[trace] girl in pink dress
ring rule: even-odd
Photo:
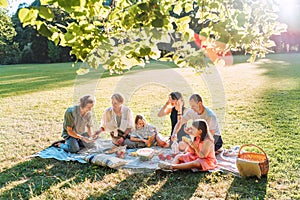
[[[187,169],[199,169],[203,171],[211,170],[216,168],[217,163],[215,155],[214,146],[214,141],[213,136],[210,135],[207,124],[205,120],[200,119],[193,121],[191,129],[189,131],[194,137],[194,142],[189,139],[185,138],[182,140],[188,145],[186,153],[177,155],[174,159],[172,163],[165,162],[163,161],[159,162],[158,166],[162,169],[171,170],[178,169],[182,170]]]

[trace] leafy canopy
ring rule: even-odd
[[[275,43],[269,39],[272,34],[279,34],[286,30],[286,26],[277,21],[277,8],[272,0],[205,0],[200,1],[186,0],[117,0],[113,1],[95,0],[41,0],[41,7],[22,8],[19,12],[19,17],[24,26],[30,25],[35,27],[39,32],[53,41],[58,45],[72,47],[71,53],[76,55],[78,59],[88,62],[93,67],[97,68],[100,64],[105,68],[113,72],[121,73],[124,69],[129,69],[135,65],[143,65],[150,59],[173,60],[179,67],[188,66],[196,68],[204,67],[204,53],[211,51],[220,55],[230,51],[238,51],[242,50],[252,55],[250,61],[254,61],[257,56],[263,57]],[[68,21],[61,22],[55,21],[54,10],[58,9],[68,14]],[[195,33],[200,35],[200,48],[194,44]]]

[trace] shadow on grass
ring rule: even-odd
[[[179,171],[174,173],[164,172],[159,170],[149,174],[134,174],[129,177],[121,182],[116,186],[110,190],[106,192],[99,195],[95,194],[89,197],[90,200],[95,199],[133,199],[133,195],[135,199],[144,198],[147,196],[151,196],[146,199],[167,199],[165,200],[174,199],[190,199],[196,191],[199,182],[203,181],[206,173],[195,173],[188,171]],[[157,189],[159,182],[164,182],[163,186]],[[141,194],[137,193],[140,189],[147,193]]]
[[[172,173],[160,171],[157,172],[157,176],[166,177],[167,179],[164,185],[154,194],[153,195],[151,199],[190,199],[194,194],[198,186],[199,181],[200,182],[205,182],[205,175],[209,173],[203,172],[199,172],[195,173],[190,170],[186,170],[188,171],[177,171]]]
[[[245,178],[235,177],[227,191],[226,199],[265,199],[266,195],[266,190],[268,182],[267,178],[268,177],[264,176],[260,179],[258,179],[255,177]]]
[[[23,162],[11,168],[7,169],[0,173],[0,199],[28,199],[32,197],[37,196],[42,194],[52,187],[56,186],[60,188],[68,188],[72,185],[77,184],[83,182],[87,179],[91,179],[95,181],[101,181],[105,175],[110,174],[116,171],[106,168],[96,169],[91,165],[86,164],[82,164],[75,162],[59,162],[53,159],[48,159],[34,158],[30,160]],[[59,184],[63,184],[60,187]]]

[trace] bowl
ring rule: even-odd
[[[154,150],[150,148],[141,148],[143,149],[139,149],[136,151],[138,156],[139,156],[140,160],[142,161],[146,161],[151,160],[154,155]]]

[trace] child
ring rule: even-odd
[[[151,125],[146,123],[146,121],[142,115],[137,115],[135,119],[135,130],[133,130],[130,134],[130,140],[138,143],[138,147],[150,147],[150,146],[155,144],[155,142],[157,146],[163,147],[167,147],[170,145],[169,144],[162,140],[157,131],[155,127]]]
[[[168,170],[181,169],[192,169],[196,168],[205,171],[210,170],[215,168],[217,163],[215,155],[214,146],[214,141],[213,136],[209,133],[207,124],[205,120],[199,119],[192,122],[191,132],[194,137],[194,142],[186,137],[182,139],[188,146],[188,150],[186,153],[177,155],[174,159],[172,163],[165,162],[163,161],[159,162],[158,166],[162,169]]]

